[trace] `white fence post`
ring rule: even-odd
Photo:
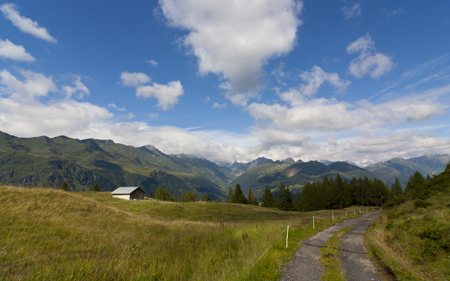
[[[289,224],[287,227],[286,242],[286,250],[288,247],[288,238],[289,228]]]
[[[347,210],[345,210],[346,218],[347,216]]]
[[[361,215],[361,208],[359,208],[359,212]]]
[[[354,209],[354,216],[356,216],[356,211]]]
[[[315,229],[315,220],[313,215],[313,229]]]
[[[334,222],[334,214],[332,210],[332,219]]]

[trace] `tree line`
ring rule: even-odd
[[[345,181],[339,173],[334,177],[324,176],[321,181],[313,182],[307,182],[303,187],[302,191],[297,193],[293,196],[289,188],[282,183],[274,193],[267,186],[261,198],[261,206],[266,207],[275,207],[284,211],[294,211],[305,212],[326,209],[342,209],[353,205],[366,206],[381,206],[386,203],[389,199],[399,197],[403,192],[402,187],[397,177],[390,187],[382,181],[376,178],[370,180],[368,177],[358,178],[353,177],[349,182]],[[235,203],[260,205],[250,188],[248,198],[243,193],[238,183],[235,190],[230,187],[227,198],[227,203]],[[411,175],[406,185],[406,189],[422,184],[426,179],[418,172]]]
[[[185,203],[186,202],[194,202],[199,201],[198,195],[197,194],[195,190],[189,191],[181,194],[181,197],[177,198],[179,197],[175,191],[171,196],[168,191],[167,187],[163,190],[162,186],[160,185],[159,185],[154,194],[154,196],[152,192],[150,194],[150,198],[152,198],[164,201],[179,202]],[[201,202],[202,201],[211,202],[211,198],[209,194],[205,192],[202,196]],[[217,202],[221,202],[221,201],[219,197]]]

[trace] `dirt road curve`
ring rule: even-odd
[[[299,280],[318,281],[322,280],[323,269],[319,262],[320,252],[320,248],[312,245],[323,245],[335,232],[345,227],[350,227],[353,229],[342,237],[342,242],[339,248],[350,251],[342,251],[339,257],[341,261],[341,266],[345,275],[346,280],[351,281],[366,281],[364,280],[375,281],[382,280],[370,260],[366,259],[364,254],[360,254],[364,251],[362,235],[366,227],[378,218],[380,212],[372,212],[363,215],[358,218],[348,220],[337,224],[315,235],[305,242],[311,245],[304,244],[297,252],[293,261],[289,262],[283,272],[283,277],[278,280],[281,281]]]

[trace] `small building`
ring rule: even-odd
[[[118,187],[117,189],[111,192],[112,196],[118,198],[128,200],[142,200],[144,196],[145,192],[139,187]]]

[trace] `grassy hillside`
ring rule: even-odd
[[[66,181],[73,190],[88,190],[95,180],[100,186],[102,190],[113,190],[119,185],[140,185],[147,193],[154,192],[159,185],[167,187],[171,193],[176,192],[180,195],[195,188],[199,194],[210,193],[212,198],[224,197],[226,184],[231,180],[232,174],[225,169],[207,160],[187,155],[167,155],[151,146],[147,146],[138,148],[115,143],[110,140],[96,140],[92,139],[80,140],[63,137],[50,138],[46,137],[26,138],[19,138],[0,132],[0,182],[22,185],[47,185],[56,187]]]
[[[67,192],[51,189],[0,186],[0,280],[165,280],[237,280],[242,277],[265,250],[274,242],[273,246],[243,280],[277,280],[280,275],[280,269],[285,262],[292,258],[298,246],[299,239],[305,239],[333,223],[328,212],[321,212],[328,218],[316,222],[316,231],[311,229],[310,214],[289,213],[254,206],[214,203],[180,203],[158,202],[154,200],[128,201],[113,198],[107,193],[85,193]],[[289,249],[285,249],[285,241],[280,234],[287,224],[291,226],[289,236]],[[336,223],[344,218],[343,212],[339,215],[335,212]]]
[[[370,248],[385,267],[396,275],[399,280],[447,280],[450,274],[450,163],[445,171],[419,186],[414,187],[403,195],[387,204],[403,202],[384,212],[376,226],[366,234],[366,239]]]

